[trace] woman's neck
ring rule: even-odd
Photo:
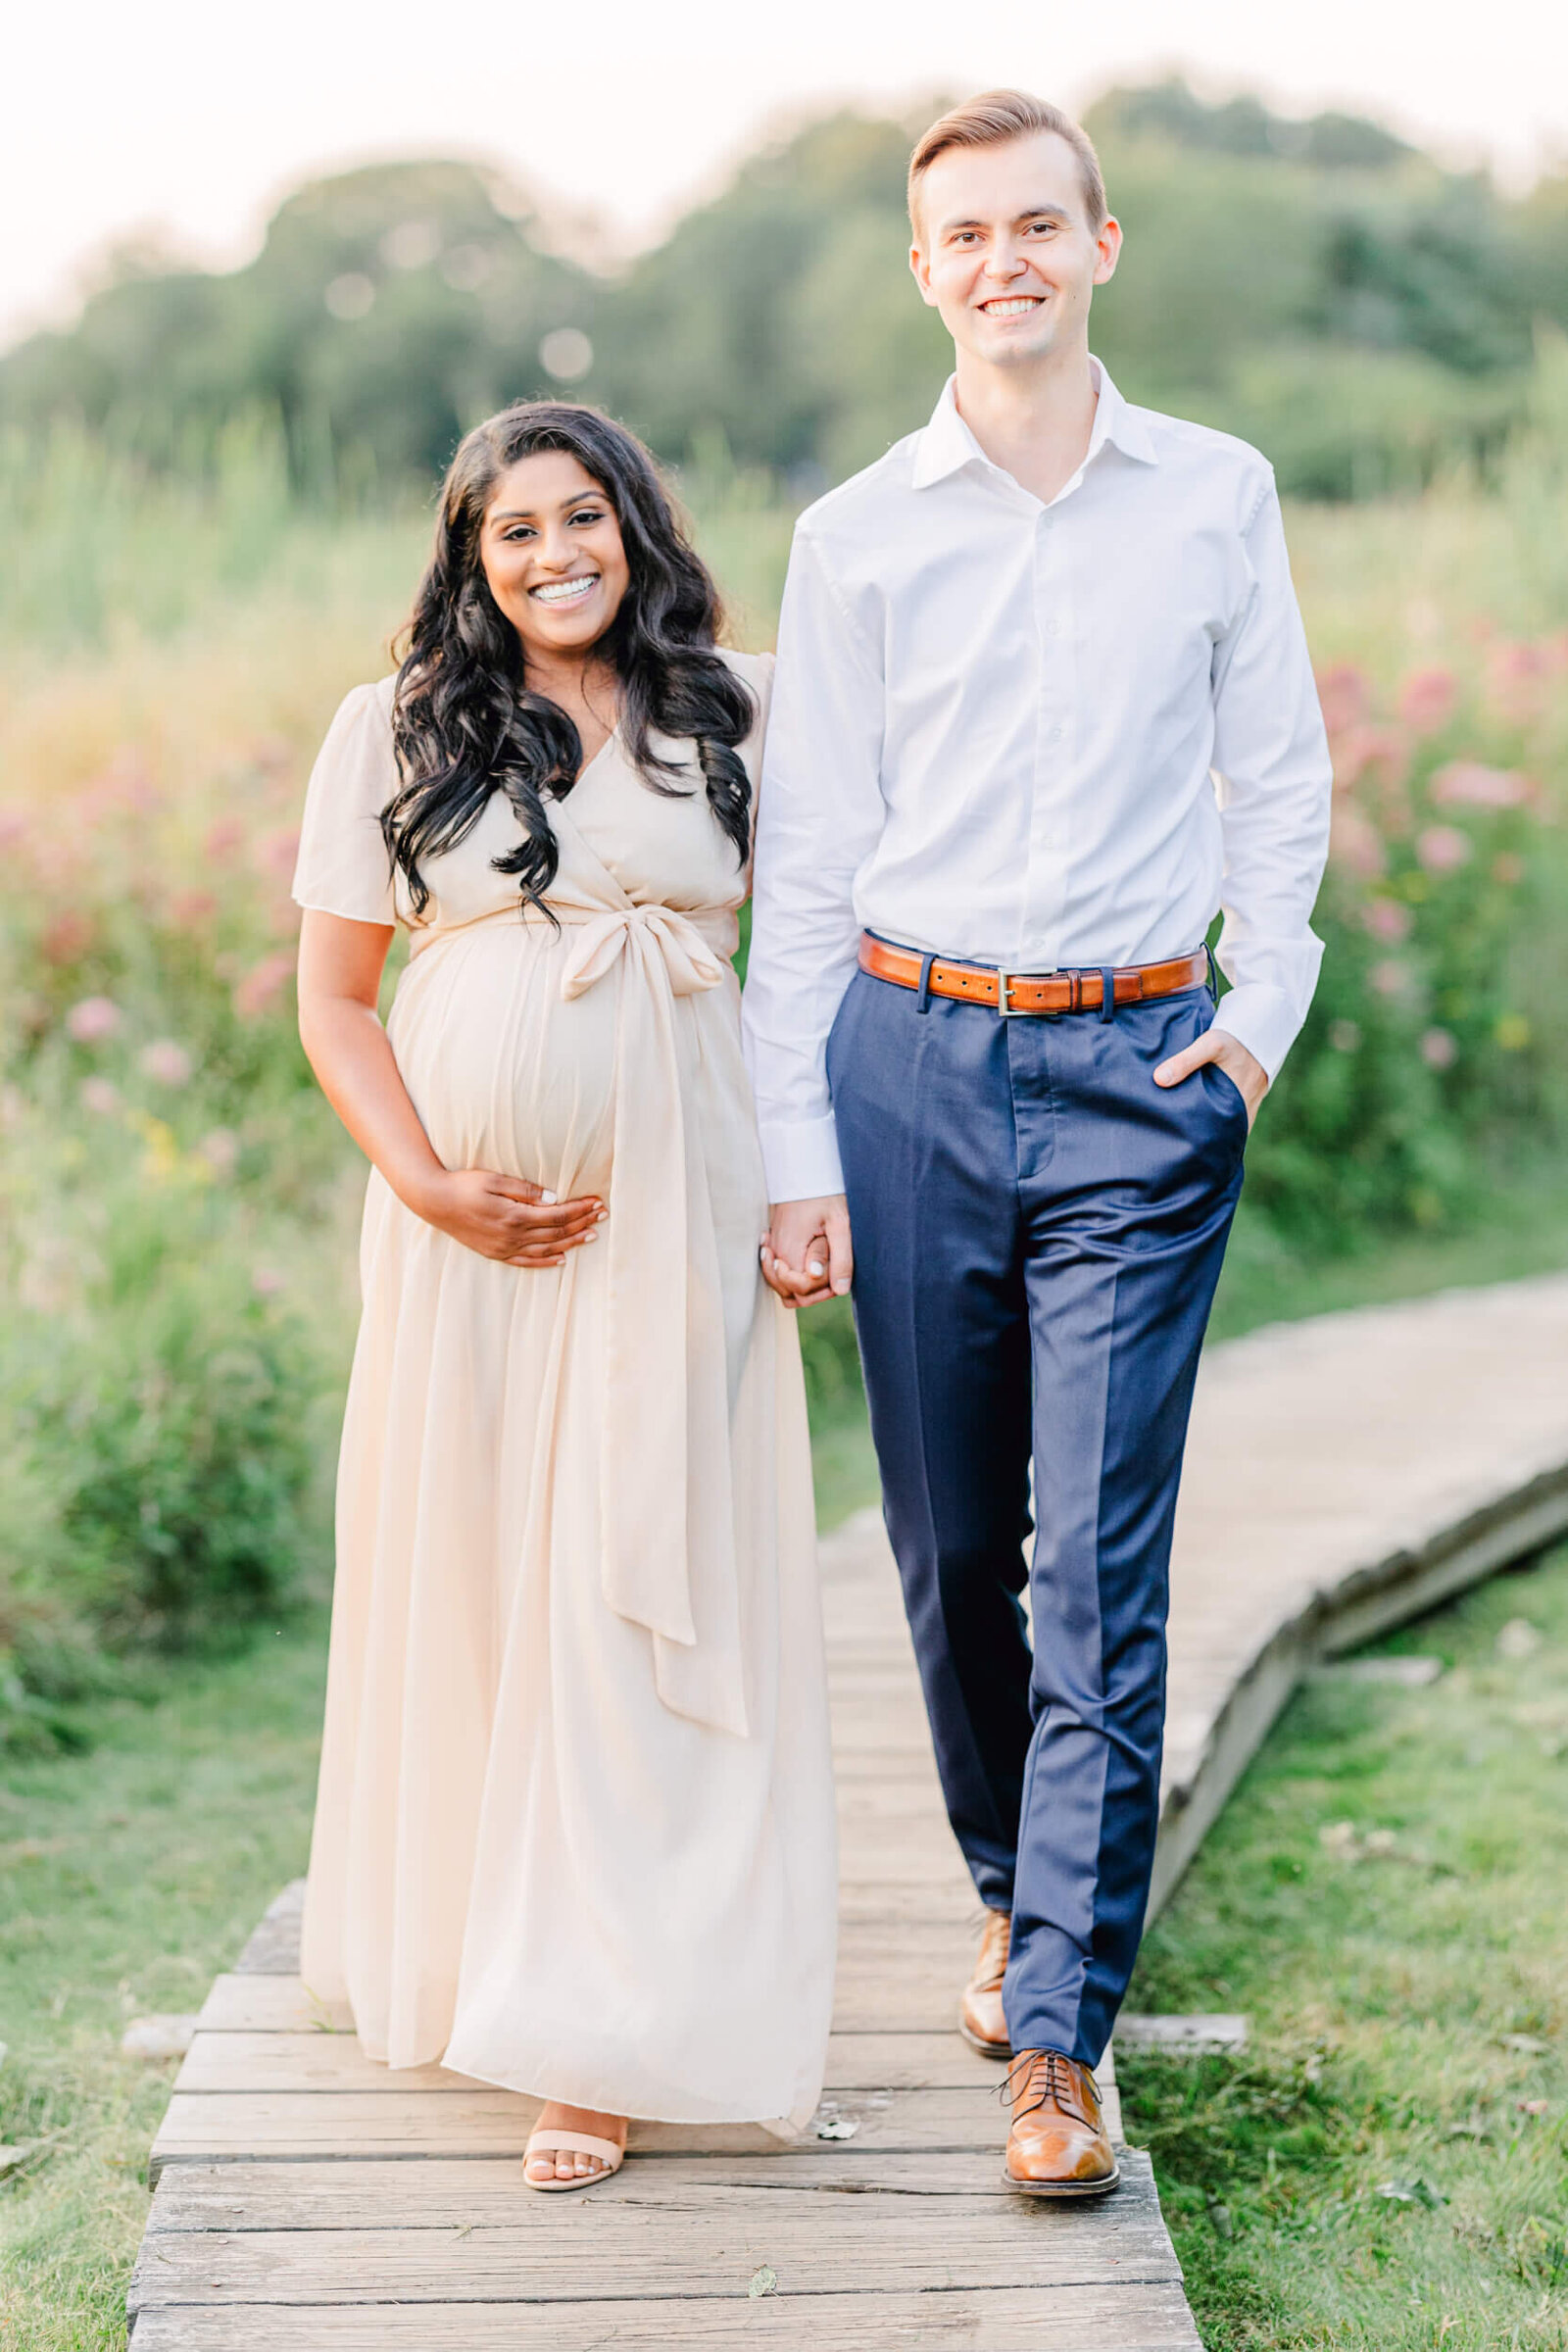
[[[617,676],[611,665],[589,655],[577,660],[525,654],[525,680],[529,689],[555,704],[572,719],[582,744],[584,762],[594,758],[611,736],[618,720],[620,700]]]

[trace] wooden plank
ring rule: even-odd
[[[364,2158],[175,2163],[167,2167],[152,2201],[148,2231],[237,2231],[246,2229],[428,2228],[456,2230],[480,2221],[495,2227],[516,2221],[519,2198],[528,2198],[520,2157],[414,2158],[396,2163]],[[864,2210],[858,2200],[869,2190],[954,2208],[953,2227],[964,2227],[959,2207],[973,2199],[1030,2212],[1000,2180],[1000,2148],[881,2155],[870,2178],[848,2142],[804,2144],[771,2156],[664,2155],[652,2165],[631,2161],[585,2203],[639,2202],[748,2190],[803,2203],[834,2198],[845,2211]],[[1079,2215],[1116,2210],[1152,2194],[1149,2157],[1139,2150],[1125,2156],[1126,2184],[1102,2206],[1074,2208]]]
[[[227,1973],[216,1978],[198,2019],[198,2031],[299,2032],[353,2033],[352,2017],[346,2007],[319,2002],[296,1977],[249,1976]]]
[[[1179,2280],[1146,2165],[1133,2186],[1098,2207],[1058,2207],[1042,2228],[1041,2209],[1016,2196],[965,2197],[947,2228],[930,2201],[867,2183],[861,2195],[802,2191],[784,2194],[713,2180],[665,2183],[659,2167],[629,2167],[591,2198],[538,2197],[515,2186],[498,2221],[473,2212],[457,2228],[378,2221],[370,2227],[159,2230],[147,2238],[128,2298],[132,2309],[185,2302],[289,2303],[557,2301],[642,2296],[742,2296],[758,2268],[771,2267],[782,2288],[854,2296],[985,2286],[1004,2276],[1013,2285],[1100,2284],[1122,2274],[1148,2283]]]
[[[733,2347],[755,2339],[781,2352],[878,2352],[879,2346],[914,2352],[1201,2352],[1200,2341],[1178,2286],[1119,2280],[1106,2285],[894,2293],[873,2297],[783,2291],[753,2301],[725,2297],[526,2305],[514,2302],[351,2306],[189,2306],[142,2312],[136,2323],[132,2352],[684,2352],[684,2347]]]
[[[330,2095],[285,2091],[172,2095],[151,2155],[152,2174],[176,2159],[256,2155],[275,2159],[307,2156],[513,2154],[521,2151],[541,2102],[509,2091],[489,2089],[468,2092],[347,2091]],[[853,2146],[858,2153],[1002,2146],[1000,2108],[985,2087],[932,2088],[836,2093],[841,2112],[858,2125]],[[642,2152],[765,2154],[785,2144],[759,2126],[738,2124],[681,2125],[633,2123],[630,2145]]]
[[[174,2084],[175,2091],[205,2094],[278,2090],[397,2092],[416,2089],[451,2094],[486,2086],[438,2066],[393,2072],[365,2055],[354,2035],[287,2031],[198,2031]],[[834,2036],[828,2048],[827,2083],[830,2089],[995,2086],[1000,2067],[971,2049],[955,2031],[935,2034],[871,2033]]]

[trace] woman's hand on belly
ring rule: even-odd
[[[407,1202],[422,1219],[478,1254],[522,1268],[558,1267],[569,1251],[597,1239],[598,1227],[608,1212],[603,1200],[592,1196],[562,1202],[528,1180],[484,1170],[443,1171],[419,1186],[417,1196]]]

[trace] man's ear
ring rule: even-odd
[[[924,303],[929,307],[936,307],[936,298],[930,286],[929,266],[927,259],[917,244],[912,244],[908,254],[909,267]]]
[[[1097,285],[1106,283],[1115,272],[1123,240],[1119,222],[1113,218],[1107,218],[1097,237],[1097,262],[1093,281]]]

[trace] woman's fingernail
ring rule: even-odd
[[[558,1197],[554,1191],[544,1191],[541,1196],[542,1202],[548,1204],[555,1204]]]
[[[848,1295],[851,1289],[851,1283],[849,1279],[841,1277],[835,1280],[832,1286],[834,1293],[841,1296]]]
[[[597,1230],[589,1229],[582,1238],[585,1245],[597,1243],[599,1236]]]
[[[807,1272],[813,1277],[821,1278],[827,1270],[823,1264],[813,1259],[808,1262]]]

